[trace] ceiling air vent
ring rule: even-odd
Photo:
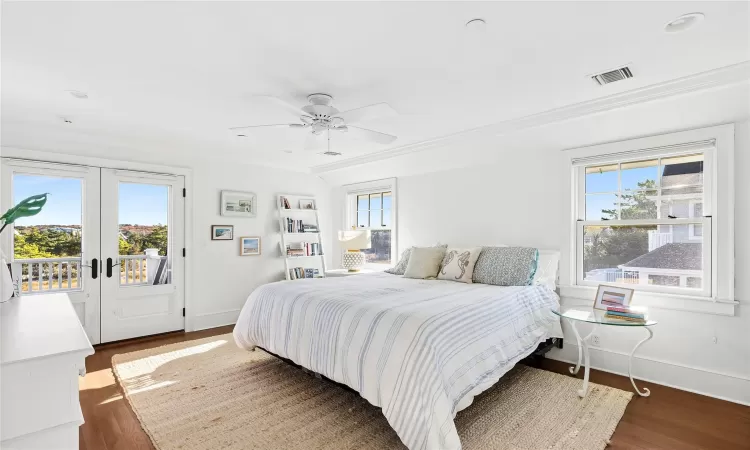
[[[626,79],[634,77],[631,71],[628,66],[599,74],[595,75],[594,74],[591,78],[596,81],[599,85],[603,85]]]
[[[322,153],[323,155],[332,156],[339,156],[343,153],[332,151],[327,151]]]

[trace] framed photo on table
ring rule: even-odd
[[[594,307],[596,309],[605,310],[609,307],[626,307],[630,304],[634,291],[633,289],[626,288],[615,286],[599,285],[596,296]]]

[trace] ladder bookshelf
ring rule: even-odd
[[[317,199],[313,196],[294,194],[278,194],[277,203],[281,252],[284,262],[286,280],[298,279],[293,277],[291,270],[298,268],[318,270],[317,277],[325,277],[326,268],[319,214]],[[288,246],[297,247],[302,247],[302,255],[289,256],[288,251]],[[301,208],[301,201],[309,201],[313,202],[313,209],[307,209]],[[316,231],[305,231],[305,226],[312,228]]]

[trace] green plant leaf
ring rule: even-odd
[[[48,193],[31,196],[23,200],[0,216],[0,220],[5,224],[9,224],[22,217],[28,217],[33,216],[39,213],[44,205],[46,204]]]

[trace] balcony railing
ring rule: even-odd
[[[81,258],[62,257],[62,258],[27,259],[15,259],[13,265],[13,274],[18,283],[18,289],[21,294],[27,293],[57,291],[67,291],[81,289],[80,269],[82,269]]]
[[[19,294],[81,290],[82,286],[81,270],[91,270],[83,267],[81,257],[61,257],[59,258],[17,259],[13,260],[12,269],[14,282],[18,285]],[[169,283],[169,277],[155,284],[155,278],[162,260],[166,260],[167,256],[129,255],[118,256],[120,272],[119,282],[120,286],[138,286]]]
[[[648,231],[648,244],[649,252],[654,250],[667,244],[673,243],[673,233],[664,233],[656,231]]]

